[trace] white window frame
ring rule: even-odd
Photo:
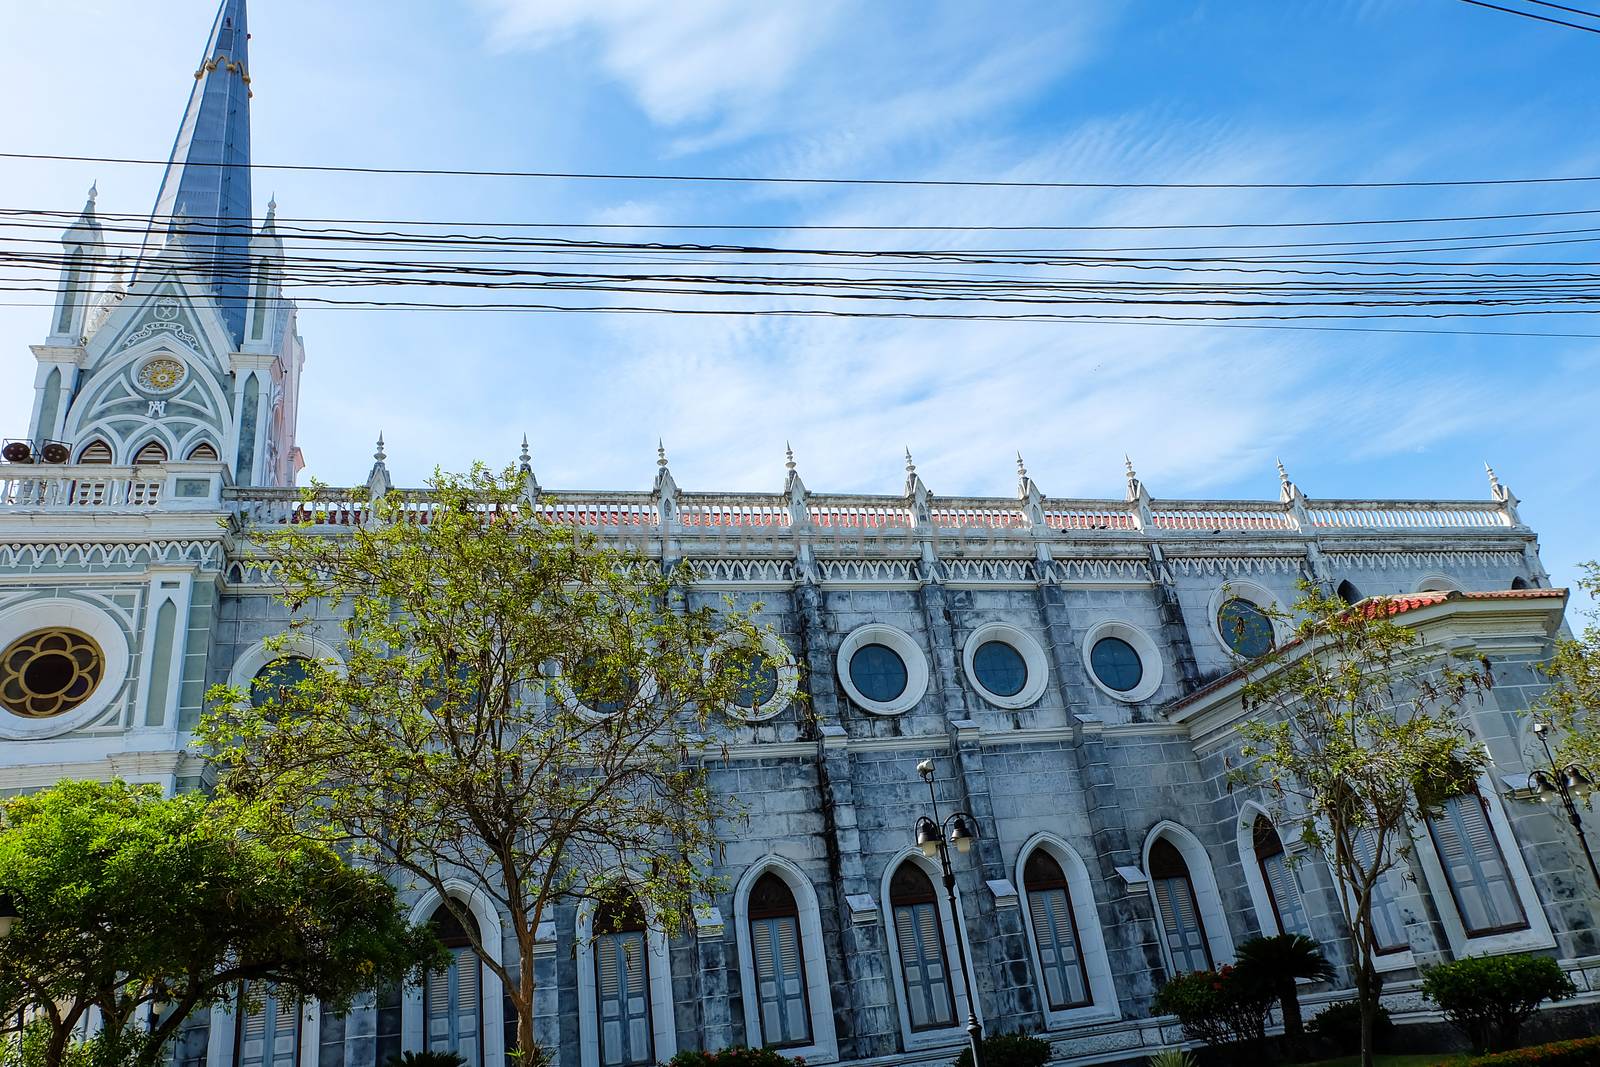
[[[491,967],[481,966],[481,1007],[482,1051],[484,1067],[504,1063],[504,991],[500,980]],[[484,949],[498,962],[503,962],[503,928],[499,914],[490,898],[480,889],[463,880],[449,879],[444,884],[449,896],[465,904],[476,921]],[[402,1049],[410,1052],[426,1050],[426,1023],[421,983],[408,983],[404,988],[402,998]],[[438,891],[430,888],[412,907],[408,921],[414,924],[426,923],[443,901]]]
[[[1489,775],[1484,773],[1476,783],[1486,806],[1490,829],[1503,856],[1528,923],[1523,930],[1469,937],[1455,904],[1455,899],[1431,834],[1426,826],[1414,827],[1412,833],[1415,852],[1454,956],[1492,955],[1539,950],[1555,947],[1556,943],[1518,844]]]
[[[102,674],[98,686],[80,705],[59,715],[38,719],[26,718],[0,708],[0,740],[32,740],[59,736],[88,725],[125,699],[131,658],[128,638],[122,624],[104,609],[85,600],[63,597],[48,597],[24,601],[0,612],[0,650],[7,648],[16,640],[34,631],[59,628],[77,631],[91,638],[99,647],[102,654]],[[180,632],[186,621],[179,619]]]
[[[756,992],[758,986],[749,921],[749,896],[756,883],[764,874],[772,873],[783,881],[795,898],[813,1043],[802,1047],[787,1047],[781,1050],[784,1056],[803,1058],[807,1063],[829,1063],[839,1059],[829,976],[818,903],[812,883],[796,865],[787,859],[773,855],[754,863],[739,880],[734,892],[734,912],[747,1046],[758,1047],[761,1036],[760,1004]]]
[[[1048,1030],[1054,1030],[1118,1020],[1122,1015],[1093,890],[1093,880],[1077,851],[1056,835],[1042,832],[1031,836],[1017,855],[1014,884],[1020,891],[1023,916],[1034,974]],[[1086,970],[1091,1004],[1059,1010],[1051,1009],[1044,981],[1043,967],[1033,929],[1024,873],[1026,862],[1033,852],[1042,848],[1061,868],[1066,880],[1079,943],[1078,948]]]
[[[1409,944],[1409,930],[1417,915],[1422,911],[1420,895],[1403,856],[1400,856],[1396,865],[1382,874],[1380,881],[1394,880],[1400,882],[1400,890],[1394,894],[1395,903],[1408,921],[1403,923],[1408,943],[1406,949],[1382,954],[1373,953],[1372,962],[1375,972],[1386,973],[1413,968],[1416,964],[1414,953]],[[1347,921],[1353,928],[1354,900],[1335,872],[1329,870],[1335,893]],[[1325,820],[1318,820],[1319,831],[1326,834],[1331,832]],[[1391,881],[1388,888],[1394,888]]]
[[[1125,703],[1138,703],[1149,699],[1159,688],[1164,680],[1163,661],[1159,647],[1153,639],[1140,628],[1119,620],[1106,620],[1097,624],[1087,631],[1081,643],[1081,654],[1085,671],[1091,683],[1102,692],[1113,699]],[[1105,684],[1096,674],[1092,660],[1093,649],[1099,641],[1106,638],[1117,638],[1129,644],[1140,658],[1142,673],[1140,683],[1131,690],[1119,691]]]
[[[885,716],[899,715],[914,708],[926,693],[929,681],[929,669],[926,655],[911,635],[897,628],[883,624],[867,624],[853,630],[843,641],[836,656],[836,673],[851,701],[869,713]],[[868,644],[883,644],[899,655],[905,666],[907,674],[906,688],[894,700],[882,702],[868,698],[857,688],[850,676],[850,660],[859,649]]]
[[[642,899],[639,904],[645,913],[652,1042],[655,1063],[664,1064],[676,1054],[676,1019],[668,941],[653,912]],[[598,1018],[599,1000],[596,987],[593,918],[597,906],[593,898],[581,901],[576,917],[576,945],[579,1011],[580,1067],[601,1067]]]
[[[1291,861],[1293,857],[1278,825],[1261,805],[1251,801],[1241,806],[1239,814],[1236,845],[1246,884],[1263,936],[1282,935],[1284,931],[1273,907],[1273,898],[1261,871],[1254,840],[1254,827],[1258,818],[1265,818],[1278,835],[1293,886],[1310,926],[1310,912],[1302,886],[1293,868],[1299,864]]]
[[[905,1051],[954,1047],[968,1040],[964,1022],[970,1010],[965,988],[966,981],[960,970],[961,952],[957,947],[956,936],[965,938],[966,930],[959,889],[955,890],[958,914],[952,919],[942,883],[942,871],[917,848],[907,848],[891,857],[885,868],[880,885],[882,912],[890,957],[894,997]],[[889,890],[893,875],[904,861],[918,865],[931,881],[944,940],[945,962],[953,995],[954,1013],[952,1024],[948,1027],[913,1031],[904,993],[905,985],[892,899]],[[982,1022],[981,999],[974,1010]],[[970,947],[970,942],[963,940],[961,945]]]
[[[1000,622],[992,622],[980,626],[969,635],[963,647],[963,666],[968,679],[979,696],[992,705],[1009,710],[1022,709],[1037,702],[1046,690],[1049,680],[1048,656],[1038,642],[1027,632],[1011,624]],[[1024,661],[1026,675],[1022,689],[1011,697],[991,692],[979,679],[975,666],[975,657],[979,647],[995,641],[1008,645],[1016,651]]]
[[[1156,895],[1155,880],[1150,874],[1150,852],[1156,842],[1164,838],[1177,848],[1186,865],[1209,950],[1213,967],[1218,968],[1235,961],[1235,948],[1208,851],[1193,833],[1175,822],[1163,820],[1150,829],[1145,840],[1142,853],[1142,868],[1145,874],[1164,965],[1170,978],[1178,973],[1172,957],[1166,931],[1160,919],[1160,904]]]
[[[1253,604],[1265,613],[1272,628],[1274,649],[1281,647],[1293,634],[1285,622],[1271,613],[1283,610],[1277,595],[1261,584],[1243,579],[1231,579],[1215,589],[1208,601],[1207,620],[1210,632],[1224,655],[1237,664],[1249,662],[1248,658],[1235,651],[1222,631],[1219,618],[1220,609],[1228,600],[1241,599]]]
[[[776,670],[777,684],[773,696],[756,707],[748,709],[734,704],[725,705],[724,711],[728,717],[737,721],[756,723],[772,719],[788,708],[798,692],[800,673],[795,657],[786,643],[776,635],[765,633],[759,637],[763,657]],[[749,639],[742,633],[730,633],[722,636],[706,652],[703,659],[704,671],[709,677],[713,672],[717,654],[727,649],[745,647]]]

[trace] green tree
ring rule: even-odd
[[[731,812],[708,788],[704,764],[711,718],[763,686],[775,665],[763,663],[763,633],[732,608],[688,602],[694,574],[564,523],[544,520],[517,472],[496,475],[480,465],[463,476],[438,474],[420,499],[393,493],[372,502],[372,522],[347,528],[289,527],[264,535],[258,548],[278,569],[292,614],[311,601],[338,606],[345,637],[343,664],[311,664],[303,680],[255,695],[218,689],[200,734],[221,769],[218,796],[251,809],[279,835],[341,843],[397,877],[435,890],[464,926],[481,961],[501,980],[517,1019],[518,1048],[532,1050],[536,939],[540,924],[561,901],[633,895],[655,924],[671,930],[689,918],[696,898],[716,888],[708,860],[717,846],[716,821]],[[517,951],[502,960],[501,945],[488,945],[447,883],[465,877],[498,908]]]
[[[61,1067],[75,1029],[92,1007],[100,1010],[104,1032],[114,1039],[152,1020],[135,1060],[149,1064],[192,1012],[227,998],[241,983],[343,1006],[356,994],[422,974],[443,952],[429,929],[407,925],[392,887],[378,874],[352,867],[330,848],[312,843],[270,847],[221,814],[199,793],[164,798],[156,786],[65,780],[42,792],[8,799],[0,807],[0,890],[15,900],[20,917],[0,944],[0,1017],[32,1009],[49,1025],[41,1059],[44,1067]],[[106,1051],[110,1062],[122,1062],[114,1049]]]
[[[1425,647],[1420,634],[1396,621],[1396,602],[1374,597],[1352,607],[1306,582],[1291,616],[1295,638],[1249,664],[1241,698],[1250,713],[1239,725],[1241,763],[1230,771],[1231,783],[1259,788],[1277,804],[1281,824],[1300,824],[1302,840],[1324,856],[1346,905],[1345,914],[1356,956],[1355,979],[1362,1010],[1362,1063],[1373,1064],[1372,1021],[1378,1008],[1372,899],[1380,879],[1403,863],[1411,848],[1410,830],[1449,798],[1472,791],[1486,761],[1465,720],[1465,704],[1492,684],[1487,663],[1464,664]]]
[[[1557,1001],[1576,995],[1577,987],[1553,957],[1519,954],[1494,957],[1469,957],[1434,966],[1423,972],[1422,993],[1437,1004],[1448,1020],[1467,1036],[1476,1054],[1516,1048],[1522,1025],[1545,1000]]]
[[[1558,741],[1558,757],[1562,764],[1577,763],[1593,775],[1600,774],[1600,610],[1592,609],[1585,613],[1588,620],[1581,633],[1557,641],[1552,656],[1542,667],[1552,681],[1537,706],[1556,728],[1555,736]],[[1600,563],[1591,561],[1580,566],[1584,575],[1577,584],[1600,603]]]
[[[1297,980],[1326,980],[1334,977],[1334,970],[1314,940],[1302,934],[1281,934],[1276,936],[1251,938],[1240,945],[1237,952],[1235,973],[1268,989],[1279,1002],[1283,1017],[1285,1039],[1292,1054],[1303,1054],[1304,1030]]]

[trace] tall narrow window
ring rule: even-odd
[[[1278,929],[1283,933],[1311,936],[1310,924],[1281,839],[1271,822],[1265,816],[1258,816],[1253,826],[1253,840],[1255,856]]]
[[[890,902],[894,920],[902,980],[911,1030],[937,1029],[955,1024],[955,1008],[941,921],[933,884],[925,872],[914,862],[908,861],[901,864],[890,882]]]
[[[1394,872],[1388,870],[1374,882],[1369,899],[1374,947],[1379,956],[1404,951],[1410,947],[1404,919],[1393,884]],[[1370,870],[1374,863],[1375,851],[1374,837],[1370,830],[1363,830],[1356,837],[1357,858],[1363,867]]]
[[[811,1043],[812,1035],[797,905],[792,891],[781,878],[769,871],[758,879],[751,891],[748,905],[751,943],[759,1006],[762,1044],[779,1047],[805,1046]]]
[[[1517,890],[1490,822],[1486,801],[1477,792],[1448,800],[1439,814],[1426,820],[1441,861],[1454,902],[1468,937],[1475,937],[1527,928],[1528,922]]]
[[[644,914],[636,899],[630,896],[597,909],[594,920],[595,985],[597,997],[600,1062],[605,1067],[654,1063],[651,1007],[648,938]]]
[[[1029,856],[1024,867],[1024,884],[1032,930],[1040,961],[1050,1009],[1057,1010],[1083,1006],[1091,1003],[1087,974],[1066,877],[1058,862],[1044,848],[1036,848]]]
[[[247,990],[241,990],[236,1017],[234,1067],[296,1067],[299,1059],[301,1038],[299,1001],[279,998],[263,994],[254,1004]]]
[[[347,1029],[347,1016],[341,1013],[334,1013],[324,1009],[320,1014],[318,1035],[319,1043],[317,1062],[317,1067],[345,1067],[345,1045]]]
[[[375,1026],[376,1064],[385,1066],[392,1057],[399,1057],[403,1047],[403,993],[400,984],[393,984],[385,987],[379,991],[375,999]]]
[[[1179,974],[1212,969],[1213,962],[1189,869],[1178,849],[1163,836],[1151,846],[1149,857],[1149,873],[1156,897],[1161,925],[1175,973]]]
[[[450,962],[444,970],[428,974],[424,982],[425,1039],[428,1050],[455,1052],[464,1058],[466,1067],[480,1067],[482,1060],[481,1024],[482,1018],[482,964],[473,948],[470,933],[450,907],[441,904],[430,919],[435,933],[450,955]]]

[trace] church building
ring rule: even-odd
[[[1132,1062],[1179,1038],[1173,1019],[1152,1016],[1152,995],[1169,975],[1226,964],[1249,937],[1292,931],[1318,940],[1342,977],[1306,992],[1307,1014],[1349,994],[1351,950],[1332,876],[1259,797],[1226,781],[1242,708],[1238,668],[1288,637],[1270,611],[1290,605],[1303,578],[1352,600],[1390,594],[1428,645],[1485,656],[1497,682],[1470,716],[1493,761],[1474,795],[1456,798],[1416,831],[1405,869],[1380,884],[1376,906],[1386,997],[1399,1022],[1429,1019],[1418,992],[1420,967],[1461,956],[1529,951],[1556,957],[1580,985],[1579,1006],[1600,1002],[1600,894],[1570,825],[1532,796],[1531,706],[1568,598],[1551,584],[1515,495],[1490,472],[1486,499],[1413,501],[1309,499],[1282,468],[1278,500],[1154,499],[1130,463],[1113,499],[1052,498],[1017,461],[1015,494],[994,499],[939,496],[907,455],[904,486],[879,496],[811,492],[792,453],[765,494],[681,489],[662,452],[648,488],[603,492],[539,489],[545,516],[640,546],[663,561],[694,560],[707,576],[696,596],[760,607],[781,663],[747,707],[730,708],[709,767],[714,787],[741,798],[749,817],[719,860],[727,891],[697,907],[694,928],[668,938],[637,913],[585,938],[589,916],[565,907],[539,931],[538,1041],[560,1067],[629,1067],[666,1062],[677,1050],[769,1045],[812,1063],[949,1063],[963,1047],[969,1010],[992,1032],[1032,1031],[1051,1040],[1056,1063]],[[338,620],[321,617],[286,652],[267,650],[289,621],[270,578],[244,551],[251,531],[299,516],[297,412],[306,360],[294,304],[281,290],[283,248],[270,202],[258,220],[250,170],[252,77],[245,0],[224,0],[205,45],[147,232],[129,238],[98,219],[95,189],[61,238],[66,262],[36,361],[31,418],[0,451],[0,795],[36,790],[64,778],[124,778],[182,791],[204,785],[190,737],[212,684],[246,685],[280,657],[340,657]],[[473,1067],[502,1067],[516,1035],[497,979],[475,959],[460,925],[440,925],[455,960],[447,971],[335,1015],[307,1002],[208,1012],[179,1041],[177,1067],[378,1067],[400,1050],[454,1049]],[[954,908],[914,836],[918,817],[932,814],[921,762],[930,760],[940,813],[966,812],[972,848],[957,854]],[[368,484],[327,493],[317,512],[332,525],[360,524],[391,485],[381,439]],[[502,944],[504,919],[463,883],[481,937]],[[439,899],[409,894],[415,919],[434,916]]]

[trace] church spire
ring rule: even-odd
[[[163,178],[141,258],[147,262],[181,229],[183,251],[196,258],[216,297],[235,345],[243,341],[248,253],[252,221],[248,51],[246,0],[222,0],[195,77],[195,83]]]

